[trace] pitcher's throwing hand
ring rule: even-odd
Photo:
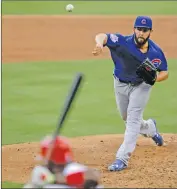
[[[94,56],[96,56],[102,53],[103,49],[103,45],[97,44],[96,45],[93,51],[92,52]]]

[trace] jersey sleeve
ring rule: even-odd
[[[39,166],[34,167],[33,171],[32,169],[31,178],[31,183],[36,186],[42,186],[48,183],[53,183],[55,181],[55,177],[46,167],[38,165]]]
[[[166,58],[163,52],[161,50],[160,60],[161,58],[161,63],[159,67],[158,66],[159,71],[167,71],[168,70],[168,66]]]
[[[75,163],[70,163],[70,164],[66,166],[63,172],[64,177],[65,175],[67,185],[75,186],[82,185],[83,185],[84,181],[84,174],[87,169],[87,167],[81,164],[77,163],[73,162]]]
[[[124,36],[120,35],[122,34],[116,34],[109,33],[105,34],[107,35],[107,43],[103,46],[111,47],[115,47],[121,44],[124,40]]]

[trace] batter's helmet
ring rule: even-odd
[[[66,138],[59,136],[53,141],[52,146],[51,155],[49,157],[49,161],[57,165],[60,165],[68,163],[73,161],[73,154],[70,146]],[[48,136],[44,138],[45,139],[41,141],[40,146],[40,159],[44,159],[47,158],[48,152],[50,150],[51,146],[52,138]]]

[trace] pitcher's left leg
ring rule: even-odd
[[[151,90],[151,86],[144,83],[136,87],[134,87],[130,94],[127,115],[126,129],[125,131],[124,140],[122,144],[118,150],[116,156],[116,161],[111,165],[107,168],[111,171],[118,171],[122,170],[127,167],[128,163],[128,161],[136,146],[136,144],[137,138],[140,132],[142,117],[144,109],[148,101],[150,94]]]

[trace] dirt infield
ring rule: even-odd
[[[6,16],[2,18],[2,49],[3,47],[2,58],[2,62],[16,62],[39,61],[50,61],[71,60],[96,59],[91,53],[94,46],[94,36],[99,32],[119,32],[125,34],[131,34],[135,17],[122,17],[112,16],[106,17],[96,16],[98,17],[90,16],[26,16]],[[173,58],[177,58],[177,43],[173,42],[177,40],[177,16],[169,17],[162,17],[153,17],[154,27],[154,32],[152,37],[164,50],[167,57]],[[97,58],[108,58],[109,53],[107,49],[105,49],[106,53]]]
[[[102,174],[102,181],[105,187],[143,188],[147,187],[152,188],[177,188],[177,182],[176,178],[177,172],[177,135],[169,134],[164,136],[167,146],[159,147],[155,146],[152,140],[145,138],[141,137],[139,138],[135,152],[130,160],[129,167],[125,170],[121,172],[113,173],[107,171],[107,167],[114,159],[116,151],[123,139],[121,135],[116,135],[79,137],[74,139],[69,139],[72,143],[77,161],[99,169]],[[22,182],[26,182],[28,179],[31,171],[35,164],[34,158],[39,149],[38,144],[34,143],[29,143],[27,144],[16,144],[3,147],[2,154],[2,180],[11,181]]]
[[[43,61],[79,60],[105,58],[109,58],[109,51],[105,49],[106,53],[97,58],[93,57],[91,53],[94,46],[94,37],[97,32],[119,32],[125,34],[131,34],[133,22],[135,17],[97,16],[81,16],[27,16],[2,16],[2,59],[3,63],[14,62]],[[151,140],[143,137],[139,138],[137,147],[130,161],[129,168],[123,172],[117,173],[111,173],[107,171],[107,166],[114,160],[116,151],[124,139],[120,135],[115,135],[80,137],[71,139],[76,157],[78,161],[97,168],[101,170],[103,185],[106,187],[111,187],[142,188],[146,187],[153,188],[177,188],[177,182],[176,178],[177,172],[177,135],[169,134],[164,135],[167,145],[163,147],[156,147]],[[28,143],[26,144],[18,144],[3,146],[2,153],[2,181],[25,182],[28,180],[30,172],[35,164],[34,158],[38,149],[38,144],[34,143]],[[173,43],[177,40],[177,16],[169,17],[157,16],[153,17],[154,25],[154,31],[152,38],[163,48],[167,58],[177,58],[177,43]]]

